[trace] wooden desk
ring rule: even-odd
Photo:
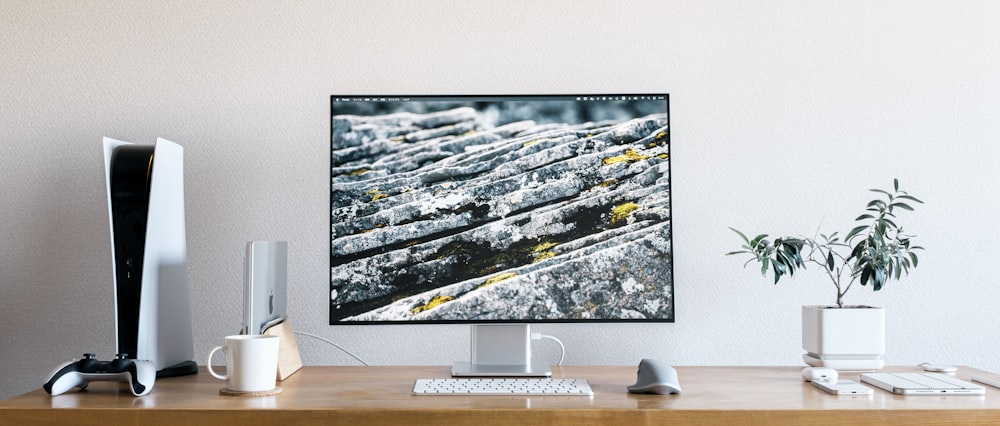
[[[625,387],[635,382],[636,367],[554,367],[554,377],[586,378],[596,393],[593,397],[562,396],[520,397],[410,396],[415,378],[449,377],[449,367],[349,367],[307,366],[282,383],[283,393],[267,397],[235,397],[218,395],[224,382],[213,378],[203,370],[199,375],[159,380],[151,394],[136,399],[126,388],[114,382],[94,382],[86,393],[74,391],[54,397],[38,390],[0,402],[0,425],[28,424],[135,425],[176,424],[187,426],[206,424],[230,426],[256,424],[275,426],[288,424],[361,425],[407,424],[512,424],[516,425],[647,424],[958,424],[1000,424],[1000,390],[987,386],[986,396],[896,396],[878,389],[869,397],[834,396],[819,391],[801,380],[801,367],[677,367],[683,391],[680,395],[636,395],[627,393]],[[990,374],[963,366],[956,376],[967,380],[972,374]],[[919,371],[917,367],[894,367],[882,371]],[[859,379],[857,374],[841,374],[845,378]]]

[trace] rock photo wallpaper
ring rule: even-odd
[[[349,98],[331,97],[331,183],[330,322],[453,322],[528,321],[533,322],[674,320],[670,194],[670,145],[667,95],[653,96],[575,97],[457,97]]]

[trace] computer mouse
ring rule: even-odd
[[[639,365],[637,375],[637,382],[633,385],[627,387],[629,392],[635,393],[672,394],[681,392],[677,372],[673,367],[659,360],[647,359],[643,359]]]

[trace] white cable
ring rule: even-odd
[[[356,360],[365,366],[369,366],[369,364],[360,358],[344,348],[337,344],[329,340],[319,336],[312,334],[304,332],[298,331],[293,331],[294,335],[295,334],[311,337],[320,340],[329,344],[333,346],[342,351]]]
[[[561,353],[559,361],[557,366],[561,366],[564,360],[566,350],[564,344],[557,338],[553,336],[540,334],[541,333],[532,333],[531,337],[533,341],[534,340],[539,340],[543,338],[549,339],[555,341],[559,345],[561,349]]]

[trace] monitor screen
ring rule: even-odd
[[[330,323],[450,323],[618,321],[674,321],[670,161],[669,96],[665,94],[594,94],[586,95],[417,96],[331,95],[330,238]]]

